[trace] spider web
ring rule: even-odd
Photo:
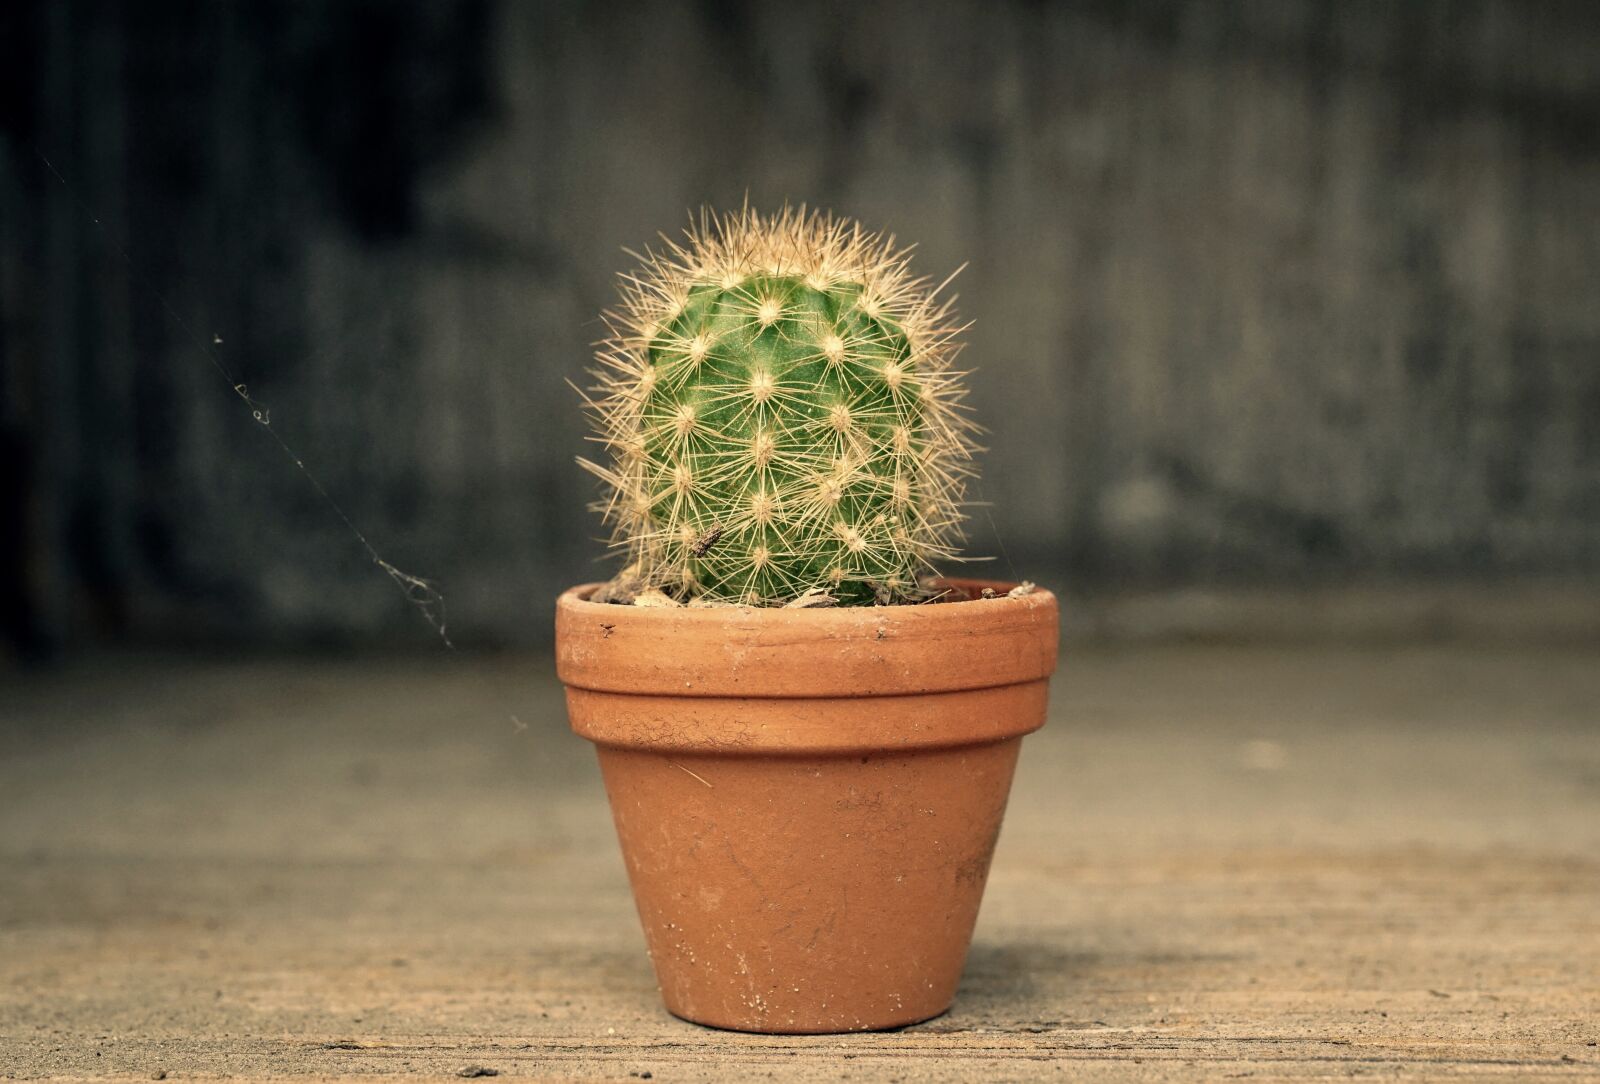
[[[447,648],[455,647],[448,636],[446,599],[431,581],[406,572],[385,559],[273,423],[271,409],[251,392],[247,384],[238,379],[216,348],[224,343],[221,335],[215,332],[208,338],[197,331],[178,311],[148,277],[123,244],[119,242],[94,209],[86,205],[73,186],[43,152],[34,147],[34,153],[83,215],[93,223],[99,235],[124,263],[133,281],[155,298],[164,313],[217,372],[259,426],[263,428],[336,519],[346,528],[372,563],[386,575],[435,632]]]

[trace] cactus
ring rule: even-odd
[[[612,544],[628,554],[627,578],[638,587],[657,587],[676,599],[778,606],[823,591],[842,603],[902,601],[916,596],[919,573],[954,555],[976,429],[962,408],[963,375],[950,367],[959,349],[948,302],[908,271],[909,252],[852,222],[787,208],[777,214],[701,215],[700,224],[623,276],[623,305],[605,316],[610,335],[600,346],[595,386],[585,398],[610,462],[581,461],[607,488],[598,508],[614,528]]]

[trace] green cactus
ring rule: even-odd
[[[582,462],[609,487],[600,509],[615,526],[614,545],[627,550],[631,580],[679,598],[779,606],[818,589],[845,603],[899,600],[914,594],[919,572],[952,555],[976,431],[959,406],[964,390],[950,363],[957,351],[947,303],[907,271],[908,255],[883,236],[831,217],[787,209],[772,217],[749,212],[709,219],[624,279],[624,307],[606,316],[612,335],[602,346],[597,386],[588,401],[611,463]]]

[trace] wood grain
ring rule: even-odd
[[[396,662],[187,662],[158,658],[110,658],[50,677],[5,678],[0,751],[0,1071],[12,1077],[353,1077],[451,1073],[476,1064],[510,1077],[652,1079],[1124,1079],[1409,1077],[1591,1079],[1600,1074],[1600,676],[1592,648],[1172,648],[1074,652],[1063,661],[1050,725],[1028,739],[961,995],[948,1016],[895,1034],[806,1039],[728,1035],[677,1022],[661,1011],[589,749],[566,731],[549,658],[452,656]]]
[[[0,66],[21,93],[0,119],[22,129],[1,151],[0,247],[0,451],[16,475],[3,474],[0,579],[19,569],[40,637],[69,639],[107,628],[137,636],[292,640],[313,633],[417,643],[429,634],[227,385],[238,380],[388,561],[441,582],[462,638],[536,645],[549,628],[527,620],[529,602],[595,577],[591,480],[571,462],[588,448],[575,394],[625,254],[684,223],[690,207],[809,201],[918,242],[917,269],[940,280],[957,266],[976,416],[989,430],[970,553],[997,557],[994,575],[1089,586],[1299,582],[1307,577],[1586,574],[1600,572],[1600,246],[1600,7],[1583,1],[1354,4],[1323,0],[1029,3],[967,0],[846,5],[819,18],[793,5],[494,3],[223,5],[26,4],[0,37]]]

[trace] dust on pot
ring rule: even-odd
[[[693,1022],[750,1031],[804,1033],[892,1028],[943,1013],[955,996],[1023,736],[1042,725],[1059,632],[1056,598],[1031,586],[937,578],[936,563],[955,560],[974,446],[950,305],[909,271],[907,251],[845,219],[788,210],[709,217],[628,275],[587,398],[605,461],[581,461],[606,487],[600,503],[626,567],[608,583],[571,589],[557,601],[558,666],[574,731],[595,743],[638,908],[668,1010]]]

